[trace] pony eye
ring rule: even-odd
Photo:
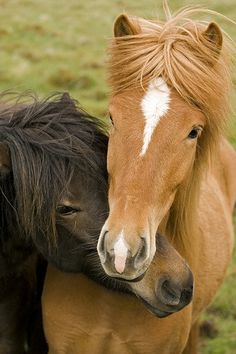
[[[109,117],[112,124],[113,125],[114,125],[113,120],[111,113],[109,113]]]
[[[73,214],[81,211],[81,209],[77,208],[69,207],[71,206],[62,205],[60,206],[58,206],[56,210],[57,212],[58,213],[62,215],[71,215]]]
[[[191,139],[195,139],[199,136],[200,132],[200,129],[198,128],[193,128],[188,135],[188,138]]]

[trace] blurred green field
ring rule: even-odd
[[[112,24],[116,16],[123,11],[149,18],[163,18],[161,0],[66,0],[0,0],[0,90],[12,89],[19,91],[30,89],[35,90],[40,96],[44,96],[53,91],[63,91],[68,90],[81,104],[90,113],[106,119],[108,91],[105,68],[107,43],[112,34]],[[208,336],[203,336],[201,340],[201,354],[236,354],[236,252],[230,268],[229,268],[226,280],[212,305],[204,316],[204,320],[208,320]],[[174,10],[184,5],[206,4],[210,8],[230,17],[236,21],[236,5],[235,0],[219,0],[197,1],[169,0],[170,6]],[[222,20],[215,20],[236,40],[236,26]],[[235,113],[227,134],[236,148],[236,115]]]

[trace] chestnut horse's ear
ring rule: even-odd
[[[70,96],[68,92],[64,92],[61,97],[60,102],[73,109],[76,110],[76,106],[75,102]]]
[[[222,48],[223,40],[223,36],[221,30],[217,24],[213,22],[211,22],[203,34],[204,37],[211,43],[213,51],[214,51],[215,55],[215,59],[218,59],[219,56]]]
[[[114,24],[114,36],[116,37],[120,37],[128,35],[134,35],[140,33],[140,28],[137,23],[132,22],[126,14],[122,14],[120,15],[119,15]]]
[[[10,154],[8,146],[3,143],[0,143],[0,176],[4,176],[8,174],[11,170],[11,163]]]

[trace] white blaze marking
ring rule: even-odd
[[[121,274],[124,271],[127,257],[128,251],[128,249],[125,243],[124,239],[124,235],[123,230],[114,245],[114,255],[115,257],[114,262],[115,268],[117,271],[117,272]]]
[[[140,156],[144,156],[147,150],[150,143],[153,132],[160,120],[162,116],[166,114],[169,108],[170,96],[170,90],[165,82],[161,77],[152,81],[149,86],[148,89],[141,102],[141,108],[143,112],[145,120],[145,126],[144,131],[143,144]]]

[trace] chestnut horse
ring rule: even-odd
[[[66,94],[59,96],[52,96],[44,100],[39,100],[33,96],[24,95],[6,103],[7,95],[2,97],[3,104],[0,110],[0,230],[1,249],[0,254],[0,282],[1,286],[0,297],[0,354],[21,354],[25,353],[42,354],[47,352],[40,326],[40,302],[42,286],[37,287],[38,280],[43,281],[44,274],[38,278],[37,265],[38,252],[42,254],[48,261],[64,271],[79,272],[83,267],[85,249],[81,246],[85,238],[88,252],[92,241],[95,250],[98,236],[107,213],[107,176],[106,165],[107,137],[104,133],[102,123],[76,108],[74,101]],[[41,274],[43,270],[40,264],[39,270]]]
[[[101,232],[98,244],[98,251],[103,268],[108,275],[130,281],[138,278],[148,270],[156,251],[156,236],[158,231],[170,239],[173,234],[173,245],[189,263],[194,274],[195,288],[192,305],[164,320],[156,320],[156,338],[151,338],[151,332],[146,333],[146,343],[156,341],[156,353],[180,353],[185,349],[185,353],[195,353],[195,335],[197,331],[197,321],[200,314],[210,302],[224,278],[227,266],[231,258],[233,238],[232,213],[236,198],[236,154],[223,136],[224,128],[228,118],[231,82],[230,65],[230,41],[215,23],[205,24],[205,22],[188,19],[197,13],[196,9],[185,9],[172,16],[167,8],[167,22],[153,22],[123,14],[118,17],[114,26],[114,37],[110,49],[109,73],[112,92],[110,102],[110,115],[113,126],[111,130],[108,149],[109,197],[110,212]],[[153,353],[147,345],[144,349],[134,350],[135,353]],[[131,337],[134,329],[127,326],[127,331]],[[144,328],[149,323],[144,321]],[[163,334],[166,340],[163,344]]]

